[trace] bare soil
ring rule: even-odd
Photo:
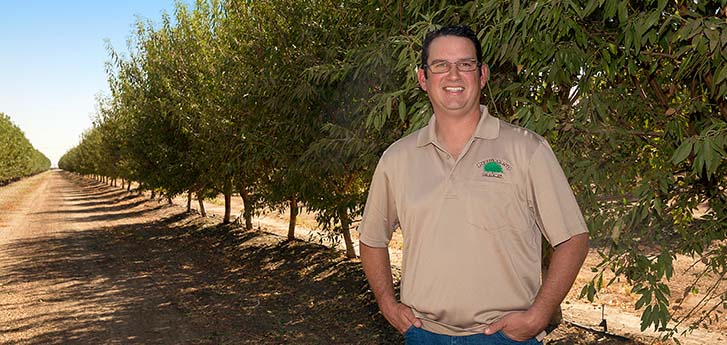
[[[256,219],[256,230],[249,231],[230,225],[219,225],[219,218],[203,219],[179,206],[149,200],[147,196],[131,193],[55,169],[0,188],[0,344],[402,344],[403,340],[379,314],[358,261],[345,259],[339,250],[306,241],[286,241],[274,232],[279,231],[274,215]],[[587,330],[565,322],[547,337],[549,344],[631,344],[636,342]]]
[[[608,333],[615,338],[634,339],[644,343],[663,344],[676,343],[672,341],[664,342],[658,341],[663,334],[652,329],[641,332],[640,321],[641,310],[635,310],[634,305],[640,296],[631,292],[632,286],[623,279],[618,279],[600,291],[593,302],[579,298],[580,290],[596,275],[592,270],[602,261],[598,248],[591,248],[574,286],[562,304],[564,319],[571,326],[562,326],[546,338],[551,341],[560,337],[564,328],[567,341],[576,341],[569,334],[579,328],[603,333],[604,318]],[[666,282],[672,292],[672,313],[675,318],[685,315],[696,303],[705,302],[708,306],[716,305],[719,301],[704,302],[705,292],[712,287],[719,293],[727,293],[727,280],[707,274],[693,291],[689,289],[693,280],[703,272],[705,265],[695,258],[678,255],[673,263],[674,274],[671,280]],[[720,306],[716,310],[719,319],[704,323],[698,328],[683,335],[677,335],[678,342],[685,345],[716,344],[727,343],[727,317],[724,317],[725,309]],[[287,232],[288,217],[287,210],[280,211],[268,210],[254,220],[256,227],[285,236]],[[316,230],[315,214],[302,209],[298,217],[296,236],[316,241],[326,238]],[[394,267],[401,267],[401,251],[403,244],[401,233],[396,231],[390,244],[391,262]],[[224,213],[224,200],[220,197],[205,203],[210,214],[220,216]],[[687,318],[678,329],[685,330],[689,322],[696,321],[703,315],[700,311]],[[232,209],[242,211],[242,205],[238,198],[233,198]],[[321,241],[327,245],[344,249],[343,244]],[[358,253],[358,233],[353,231],[354,244]],[[586,344],[594,342],[586,333],[583,334]],[[604,277],[607,282],[614,275],[606,273]],[[657,249],[644,246],[643,251],[653,251]],[[184,206],[186,201],[178,198],[177,203]]]

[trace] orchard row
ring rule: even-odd
[[[16,126],[6,114],[0,112],[0,185],[2,185],[20,178],[38,173],[49,169],[51,164],[50,160],[44,155],[32,146],[21,129]]]

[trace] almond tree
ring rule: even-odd
[[[280,208],[288,207],[290,211],[288,238],[293,240],[297,214],[301,200],[300,190],[307,178],[302,170],[300,161],[306,149],[320,134],[320,104],[314,88],[303,75],[306,67],[317,63],[322,49],[326,42],[320,40],[321,34],[326,28],[317,21],[330,3],[315,1],[280,1],[276,2],[227,2],[227,16],[241,16],[236,19],[230,19],[231,31],[238,33],[237,40],[234,44],[239,57],[237,61],[245,65],[243,76],[247,78],[238,86],[245,90],[242,98],[245,105],[245,149],[245,165],[256,171],[263,171],[256,184],[256,192],[268,206]]]

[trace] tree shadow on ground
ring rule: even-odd
[[[42,212],[37,212],[34,214],[71,214],[75,213],[80,214],[115,212],[127,210],[143,204],[147,202],[145,199],[136,197],[131,203],[121,204],[118,203],[112,206],[101,206],[104,205],[108,205],[107,201],[103,200],[87,203],[74,205],[74,207],[87,207],[85,208],[71,208]],[[118,201],[130,200],[132,199],[123,199]],[[88,207],[95,206],[92,208]]]
[[[26,304],[11,304],[0,300],[0,310],[21,316],[9,324],[0,325],[0,335],[14,335],[21,344],[90,344],[107,343],[140,344],[210,344],[353,343],[368,344],[401,343],[401,339],[378,315],[358,264],[344,259],[337,253],[323,247],[297,242],[280,242],[280,238],[259,232],[240,232],[236,229],[220,226],[206,227],[198,217],[186,215],[178,210],[161,221],[101,228],[88,231],[62,231],[58,236],[33,238],[9,243],[0,247],[0,279],[4,291],[23,289],[27,283],[57,287],[50,298],[47,290],[35,289],[23,291]],[[24,309],[45,303],[44,313],[24,313]],[[18,336],[34,329],[49,330],[26,338]]]
[[[102,227],[87,231],[67,230],[50,237],[38,237],[0,244],[0,292],[21,292],[25,298],[17,304],[0,299],[0,311],[16,315],[12,322],[0,325],[0,337],[11,337],[21,344],[367,344],[403,344],[403,338],[381,317],[358,260],[347,260],[339,251],[303,241],[285,241],[282,237],[259,231],[246,231],[232,226],[210,225],[209,221],[182,212],[182,208],[164,207],[146,215],[158,217],[156,221],[146,221],[142,218],[131,224]],[[133,198],[121,198],[124,202],[132,200],[126,207],[110,199],[107,206],[127,218],[141,215]],[[554,342],[560,344],[581,344],[582,334],[566,335]],[[94,220],[115,220],[120,214],[94,214]],[[624,344],[600,340],[598,344]],[[54,288],[51,293],[39,286]],[[107,194],[108,199],[119,195]],[[97,207],[96,212],[108,211]]]
[[[179,312],[167,297],[166,282],[180,280],[179,276],[173,275],[156,280],[154,270],[146,263],[154,258],[134,230],[134,225],[88,231],[66,231],[55,237],[42,237],[13,242],[0,247],[0,256],[6,262],[0,262],[0,278],[6,291],[25,289],[20,291],[24,296],[24,304],[10,304],[0,301],[0,309],[6,312],[24,316],[0,327],[0,332],[5,334],[36,329],[49,329],[53,330],[24,339],[16,339],[26,344],[173,343],[184,340],[185,332],[178,336],[168,331],[178,329],[178,324],[184,324],[184,314]],[[29,282],[31,287],[40,285],[54,287],[54,291],[50,292],[44,289],[26,289]],[[31,314],[24,312],[34,307],[48,312]]]

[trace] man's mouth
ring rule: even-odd
[[[450,92],[463,92],[464,90],[464,88],[462,87],[444,87],[445,91]]]

